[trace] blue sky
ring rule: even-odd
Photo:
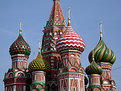
[[[115,64],[113,65],[112,72],[112,79],[114,79],[116,83],[117,87],[117,91],[120,91],[121,87],[121,72],[121,68],[116,70],[113,70],[119,67],[121,67],[121,61],[120,63],[121,55],[121,40],[120,42],[121,36],[121,0],[60,0],[62,9],[66,20],[67,22],[68,11],[67,13],[68,7],[71,7],[71,20],[73,29],[82,37],[86,44],[86,46],[85,50],[81,55],[81,62],[83,67],[85,68],[89,65],[88,56],[88,55],[92,49],[96,46],[99,40],[99,22],[102,21],[103,23],[103,39],[107,46],[115,52],[117,58]],[[0,57],[1,61],[0,68],[0,89],[4,90],[3,89],[4,87],[3,83],[4,73],[8,71],[8,70],[11,66],[12,61],[9,52],[9,48],[10,46],[18,36],[19,32],[18,33],[19,27],[19,23],[21,19],[22,22],[22,27],[23,33],[22,33],[25,40],[27,41],[31,48],[31,54],[28,63],[34,59],[37,55],[38,51],[38,44],[39,40],[42,40],[43,31],[42,33],[43,28],[46,24],[46,22],[49,18],[53,2],[52,0],[0,0],[0,45]]]

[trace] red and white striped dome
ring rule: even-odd
[[[77,50],[81,52],[83,52],[85,47],[85,43],[82,38],[81,38],[79,34],[78,34],[72,29],[70,21],[69,21],[66,31],[59,37],[56,43],[56,48],[58,52],[60,52],[66,50]]]

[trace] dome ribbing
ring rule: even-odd
[[[19,54],[23,54],[27,56],[29,56],[31,52],[31,51],[30,47],[24,39],[21,33],[22,31],[20,28],[19,32],[19,36],[18,37],[13,43],[10,47],[9,51],[11,56]]]
[[[106,45],[102,39],[102,30],[100,33],[100,39],[98,44],[90,53],[88,59],[89,57],[89,62],[91,63],[93,59],[92,56],[93,50],[94,52],[95,63],[96,62],[102,62],[114,64],[114,63],[116,59],[116,57],[113,51],[106,46]],[[101,26],[102,26],[102,25],[101,24]],[[102,28],[101,27],[101,29],[102,29]]]
[[[101,75],[102,73],[102,69],[95,61],[91,61],[93,62],[86,68],[86,71],[87,75],[96,74],[97,74]]]
[[[41,54],[41,52],[39,52],[37,57],[35,57],[37,58],[30,62],[30,63],[28,68],[30,72],[37,71],[49,71],[50,69],[50,64],[45,60],[43,58]]]
[[[56,43],[56,47],[58,52],[61,52],[67,50],[78,50],[79,52],[83,52],[85,47],[85,43],[82,38],[81,38],[79,34],[78,34],[72,29],[70,21],[70,16],[68,19],[68,25],[66,30],[58,39]]]

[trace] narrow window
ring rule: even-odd
[[[106,79],[106,71],[104,71],[104,76]]]
[[[20,70],[21,68],[21,61],[20,63]]]
[[[96,82],[96,77],[95,79],[95,84]]]
[[[24,86],[23,91],[26,91],[26,86]]]
[[[24,64],[24,68],[26,68],[26,61]]]
[[[16,67],[16,62],[14,63],[15,65],[15,69]]]
[[[72,65],[74,65],[73,58],[72,56]]]
[[[35,76],[35,81],[36,79],[36,74]]]
[[[66,57],[66,65],[68,61]]]
[[[6,90],[4,91],[7,91],[7,87],[5,88]]]
[[[41,79],[41,74],[40,76],[40,81]]]
[[[91,79],[91,84],[92,82],[92,77]]]

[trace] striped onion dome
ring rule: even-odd
[[[28,68],[30,72],[37,71],[49,71],[50,70],[50,66],[48,62],[49,61],[44,60],[41,54],[40,50],[39,48],[39,52],[37,57],[35,57],[37,58],[30,62],[30,63]]]
[[[93,74],[97,74],[101,75],[102,73],[102,68],[94,61],[92,61],[90,65],[86,68],[86,74],[89,75]]]
[[[58,39],[56,43],[56,48],[58,52],[61,52],[65,50],[78,50],[79,52],[83,52],[85,47],[85,43],[82,38],[81,38],[79,34],[78,34],[72,29],[71,24],[69,19],[68,25],[66,30]]]
[[[23,54],[27,56],[29,56],[31,51],[30,47],[27,43],[22,36],[21,32],[22,32],[21,28],[19,31],[19,36],[18,37],[13,43],[10,47],[9,51],[11,56],[14,55],[19,54]]]
[[[94,50],[94,57],[96,62],[102,62],[114,64],[114,63],[116,59],[116,57],[113,51],[107,47],[103,40],[102,39],[102,30],[100,33],[100,39],[98,44],[90,53],[88,57],[91,64],[92,60],[92,53]],[[102,27],[102,24],[101,25]]]

